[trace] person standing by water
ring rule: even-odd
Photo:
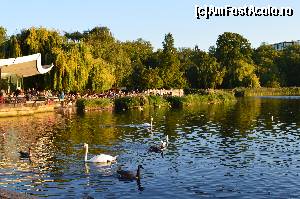
[[[0,104],[4,103],[4,93],[1,89],[0,92]]]
[[[59,98],[59,99],[64,100],[64,91],[61,91]]]
[[[62,90],[59,96],[59,101],[61,101],[61,105],[63,108],[64,104],[64,97],[65,99],[64,91]]]

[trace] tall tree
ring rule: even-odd
[[[93,57],[96,59],[100,58],[104,60],[109,64],[110,68],[110,73],[115,76],[115,82],[114,86],[117,87],[126,86],[128,78],[132,71],[131,63],[128,54],[124,51],[122,47],[122,43],[117,41],[113,36],[109,29],[106,27],[96,27],[91,30],[84,32],[84,37],[83,41],[88,45],[89,45],[92,51]]]
[[[187,73],[187,78],[192,88],[215,88],[220,85],[222,84],[224,73],[225,71],[223,67],[222,69],[214,56],[205,52],[199,50],[195,50],[192,57],[191,58],[193,64],[188,68]]]
[[[6,46],[7,37],[6,30],[4,27],[0,26],[0,58],[5,58]]]
[[[183,71],[180,70],[180,63],[177,52],[176,48],[174,46],[174,41],[173,37],[171,33],[165,34],[165,38],[163,42],[162,41],[163,46],[163,50],[160,57],[160,61],[161,61],[159,65],[161,78],[164,82],[164,87],[167,88],[182,88],[186,85],[186,81],[183,77]]]
[[[257,74],[260,80],[262,86],[267,87],[280,87],[281,82],[280,77],[279,69],[277,63],[280,53],[273,48],[273,47],[269,45],[264,44],[254,50],[253,57],[254,62],[257,66],[256,74]]]
[[[122,47],[127,54],[127,55],[130,59],[132,70],[130,74],[127,78],[126,86],[129,88],[134,89],[138,89],[142,90],[146,88],[146,85],[143,78],[145,74],[144,73],[147,67],[146,64],[147,61],[152,54],[153,52],[153,48],[150,42],[142,40],[143,39],[137,39],[139,40],[131,41],[127,41],[123,43],[121,43]]]
[[[281,57],[280,55],[279,64],[279,68],[283,75],[283,77],[286,86],[300,86],[300,45],[292,45],[283,50]]]
[[[242,86],[249,87],[247,86],[256,87],[260,86],[259,81],[255,73],[255,66],[251,58],[252,56],[252,50],[249,41],[242,36],[236,33],[225,32],[218,37],[215,53],[216,58],[221,65],[226,71],[223,83],[223,86],[227,88],[232,88]]]

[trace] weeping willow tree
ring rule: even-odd
[[[115,82],[115,76],[114,71],[117,71],[115,66],[93,54],[97,51],[102,51],[98,46],[94,46],[89,43],[97,42],[94,40],[93,42],[89,40],[77,42],[79,41],[70,40],[55,30],[49,30],[45,28],[37,28],[33,27],[28,29],[22,30],[20,34],[11,36],[6,42],[6,48],[4,57],[8,58],[28,55],[36,53],[41,53],[42,57],[42,64],[48,64],[53,63],[54,67],[50,73],[26,78],[24,80],[25,87],[34,87],[40,89],[47,89],[73,91],[83,91],[87,89],[102,91],[110,89]],[[85,36],[89,39],[89,34],[85,32]],[[115,42],[113,38],[112,38],[111,42]]]
[[[86,87],[88,80],[89,74],[92,67],[93,60],[88,48],[82,44],[78,43],[66,44],[63,48],[53,48],[54,54],[54,68],[50,74],[52,81],[52,89],[56,90],[79,91],[83,91]]]
[[[65,44],[67,40],[58,33],[60,32],[53,30],[49,30],[45,28],[36,28],[32,27],[32,28],[22,30],[19,34],[11,36],[10,40],[9,40],[11,44],[8,48],[10,53],[5,56],[7,57],[11,57],[24,56],[37,53],[41,53],[42,57],[42,65],[46,64],[55,63],[57,49],[62,49]],[[51,75],[52,73],[48,74],[42,75],[37,75],[32,77],[24,78],[24,83],[25,87],[33,87],[41,89],[49,88],[53,89],[54,87],[55,89],[53,79]]]
[[[111,65],[102,59],[101,58],[97,58],[99,59],[94,60],[92,67],[91,74],[90,72],[87,88],[93,91],[100,92],[102,92],[108,90],[112,87],[115,82],[115,77],[111,72],[110,67],[111,69]]]

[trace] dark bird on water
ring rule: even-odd
[[[29,148],[28,152],[19,151],[19,155],[21,159],[26,159],[30,158],[30,155],[31,149]]]
[[[162,153],[164,149],[165,150],[167,147],[169,142],[168,138],[168,134],[166,137],[166,140],[164,141],[162,140],[160,145],[154,145],[150,146],[150,149],[149,147],[148,152]]]
[[[117,175],[118,174],[120,179],[127,180],[140,180],[141,178],[141,173],[140,175],[141,169],[144,169],[142,165],[138,165],[138,167],[136,173],[134,171],[130,171],[122,170],[120,167],[117,171]]]

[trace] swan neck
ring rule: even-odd
[[[136,177],[138,179],[140,179],[140,167],[138,167]]]
[[[88,147],[88,145],[86,145],[85,150],[85,161],[87,161]]]

